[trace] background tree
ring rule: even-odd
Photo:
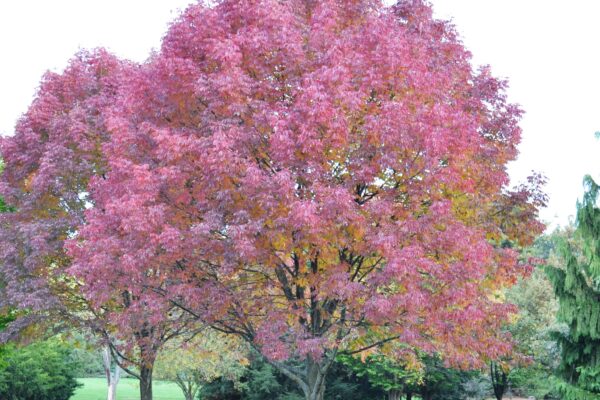
[[[165,346],[159,354],[156,367],[158,378],[175,382],[182,390],[186,400],[194,400],[202,386],[220,378],[237,383],[245,372],[245,367],[248,363],[245,350],[233,337],[225,338],[221,335],[205,331],[201,334],[186,342],[174,341]]]
[[[509,385],[508,381],[509,367],[493,360],[490,364],[490,374],[492,387],[494,395],[497,400],[502,400],[508,389]]]
[[[62,75],[49,73],[44,76],[35,101],[18,122],[14,136],[2,138],[1,146],[4,169],[1,176],[1,191],[5,201],[14,208],[15,212],[2,214],[0,226],[2,258],[2,275],[6,284],[3,288],[2,303],[31,311],[27,320],[19,320],[8,333],[34,319],[42,321],[65,310],[59,296],[65,287],[64,266],[66,259],[62,242],[81,224],[88,199],[86,190],[88,178],[95,173],[102,173],[102,161],[98,148],[107,137],[100,110],[110,99],[114,92],[116,74],[111,73],[120,68],[120,62],[103,51],[96,54],[82,53],[72,60]]]
[[[351,369],[359,377],[366,377],[373,386],[380,388],[385,392],[389,400],[400,400],[405,396],[406,400],[411,400],[423,378],[423,371],[414,367],[410,369],[381,355],[370,355],[363,360],[350,356],[339,355],[338,360]]]
[[[559,303],[558,318],[568,326],[565,331],[555,333],[562,354],[559,370],[561,379],[557,383],[557,389],[563,399],[569,400],[592,399],[600,398],[600,301],[600,290],[598,286],[600,274],[600,209],[597,202],[599,188],[589,175],[584,181],[585,189],[583,201],[577,205],[576,231],[576,242],[563,240],[559,249],[563,262],[562,267],[548,266],[547,270]]]
[[[507,291],[506,296],[507,301],[518,306],[519,312],[507,327],[516,344],[516,349],[522,356],[513,358],[516,362],[512,363],[508,372],[509,389],[511,393],[525,397],[530,396],[541,398],[553,392],[553,388],[549,381],[557,364],[559,352],[551,333],[559,328],[556,318],[558,303],[554,296],[553,288],[542,267],[536,267],[532,274]],[[528,254],[544,260],[546,264],[554,254],[553,244],[547,245],[556,238],[557,232],[549,235],[542,236],[535,244]]]
[[[105,346],[103,349],[102,354],[103,367],[107,381],[108,388],[107,395],[107,400],[116,400],[116,390],[120,379],[121,369],[118,363],[112,363],[112,356],[109,347]]]
[[[366,376],[358,376],[353,369],[340,362],[338,358],[332,366],[327,378],[326,387],[325,398],[335,400],[359,400],[367,398],[385,398],[385,392],[379,387],[372,384]],[[302,397],[301,392],[297,392],[300,400]]]
[[[385,392],[388,399],[393,400],[405,399],[409,400],[416,396],[429,400],[460,400],[466,398],[464,386],[468,381],[479,376],[480,371],[461,371],[446,367],[438,356],[430,356],[422,354],[417,365],[403,365],[395,361],[380,355],[369,355],[363,360],[347,356],[339,356],[338,359],[358,376],[365,376],[373,387],[381,389]]]
[[[464,386],[471,379],[479,375],[478,371],[463,371],[447,367],[439,356],[430,356],[423,359],[424,363],[423,380],[418,388],[418,395],[424,400],[462,400],[466,398]]]
[[[85,210],[96,206],[87,187],[91,177],[106,178],[107,164],[104,148],[110,137],[105,109],[113,104],[126,70],[135,66],[119,60],[102,50],[81,52],[72,60],[62,74],[47,73],[31,106],[18,122],[14,136],[2,138],[0,149],[5,167],[0,179],[0,192],[13,212],[0,214],[0,253],[3,259],[0,270],[4,283],[1,287],[0,308],[27,309],[1,334],[4,340],[15,338],[37,324],[37,334],[41,335],[61,329],[81,329],[93,333],[109,347],[115,360],[122,360],[122,367],[139,379],[143,400],[151,398],[152,366],[159,348],[166,340],[192,330],[189,319],[181,318],[181,312],[168,304],[154,307],[146,306],[153,301],[142,293],[154,291],[146,288],[154,286],[139,276],[128,275],[127,270],[119,270],[115,274],[102,276],[99,282],[103,287],[104,297],[91,298],[82,288],[86,283],[69,272],[71,262],[64,245],[67,238],[76,236],[80,227],[85,224]],[[153,276],[149,273],[146,280]]]
[[[105,109],[110,139],[104,146],[107,175],[93,178],[87,188],[94,206],[86,211],[86,223],[70,241],[69,253],[75,260],[70,272],[86,283],[85,292],[101,307],[136,281],[144,282],[132,301],[165,310],[174,304],[221,332],[241,336],[302,389],[306,399],[322,399],[327,373],[340,349],[357,353],[380,345],[383,353],[392,353],[391,341],[397,340],[432,353],[437,352],[459,366],[476,366],[510,352],[510,344],[497,332],[514,308],[488,295],[515,281],[520,272],[515,251],[498,245],[505,240],[527,245],[542,227],[534,218],[546,199],[538,190],[539,176],[513,191],[507,190],[506,163],[515,158],[520,135],[517,123],[521,110],[505,101],[505,83],[492,77],[488,68],[473,72],[466,52],[450,25],[433,19],[431,9],[421,1],[403,1],[387,9],[379,1],[222,1],[213,6],[193,5],[169,28],[160,52],[139,68],[129,69],[113,105]],[[103,277],[107,276],[119,283],[107,290]],[[390,355],[396,358],[411,357],[405,351]],[[285,363],[285,359],[300,363],[300,369]]]

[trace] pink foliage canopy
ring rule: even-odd
[[[535,219],[546,198],[538,191],[539,178],[511,193],[505,166],[518,155],[520,109],[506,101],[505,82],[493,78],[488,68],[473,72],[468,54],[449,23],[433,20],[430,7],[418,0],[403,0],[389,8],[374,0],[255,0],[224,0],[213,6],[191,5],[169,28],[160,51],[141,66],[119,62],[105,53],[75,62],[61,77],[49,79],[12,138],[3,139],[2,153],[6,166],[0,193],[20,208],[14,217],[28,220],[17,227],[26,240],[48,243],[46,225],[69,226],[67,271],[85,283],[81,290],[98,307],[109,304],[125,290],[159,322],[173,303],[220,331],[241,335],[273,360],[309,356],[315,360],[338,349],[357,351],[392,338],[408,346],[441,353],[456,365],[475,366],[509,352],[510,345],[498,330],[514,308],[495,299],[495,292],[523,272],[515,252],[501,243],[527,244],[543,228]],[[38,204],[45,191],[61,192],[60,219],[53,214],[39,221],[27,204]],[[78,68],[97,70],[89,86],[74,76]],[[130,307],[113,316],[119,325],[140,308]],[[43,249],[39,257],[25,256],[36,269],[46,262]],[[78,83],[63,94],[54,79]],[[70,105],[67,113],[56,112],[53,101]],[[68,201],[80,201],[75,214]],[[53,244],[64,247],[65,236]]]

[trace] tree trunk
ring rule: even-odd
[[[175,383],[177,384],[184,394],[185,400],[195,400],[195,395],[197,391],[198,386],[191,379],[183,377],[176,373]]]
[[[412,400],[412,391],[411,393],[410,391],[406,393],[406,400]]]
[[[306,400],[323,400],[324,396],[325,388],[325,376],[322,375],[321,370],[322,366],[317,362],[316,362],[309,356],[307,360],[307,376],[308,392],[305,391]]]
[[[107,400],[116,400],[116,385],[111,383],[108,387],[108,389]]]
[[[423,400],[430,400],[432,399],[432,395],[429,393],[421,393],[421,396]]]
[[[140,400],[152,400],[152,376],[153,370],[152,366],[142,366],[140,369]]]
[[[108,400],[116,400],[116,393],[117,385],[119,381],[120,377],[120,373],[121,369],[118,365],[115,365],[114,370],[113,376],[110,383],[108,393]]]
[[[388,394],[388,400],[401,400],[401,391],[397,390],[390,390]]]
[[[508,387],[508,375],[501,366],[500,366],[495,362],[490,362],[490,373],[494,394],[497,400],[502,400],[505,393]]]
[[[279,370],[283,374],[295,382],[302,391],[306,400],[323,400],[325,391],[325,380],[327,372],[333,361],[334,354],[332,358],[315,361],[311,357],[307,357],[304,371],[299,371],[296,369],[287,367],[285,364],[279,362],[266,359],[271,365]]]
[[[103,352],[103,364],[107,380],[108,389],[107,394],[107,400],[116,400],[116,390],[120,377],[120,367],[116,364],[114,368],[114,372],[111,372],[111,356],[110,351],[108,347],[104,347]]]

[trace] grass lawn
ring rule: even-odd
[[[77,381],[85,385],[77,389],[74,395],[70,400],[106,400],[107,388],[105,378],[83,378]],[[164,381],[153,381],[153,394],[154,400],[184,400],[183,393],[175,383]],[[139,400],[139,387],[137,379],[122,378],[117,387],[117,400]]]

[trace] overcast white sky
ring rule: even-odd
[[[490,64],[496,75],[510,80],[509,99],[522,105],[526,112],[521,125],[524,131],[519,160],[510,166],[511,176],[516,184],[534,170],[544,173],[550,181],[546,189],[550,196],[550,206],[541,213],[544,221],[564,225],[575,211],[575,203],[582,190],[581,180],[586,173],[600,178],[599,141],[594,138],[594,132],[600,130],[600,61],[598,20],[600,16],[600,1],[582,0],[479,0],[432,0],[437,17],[453,20],[476,64]],[[168,24],[192,0],[20,0],[0,2],[0,134],[10,134],[19,115],[26,110],[32,99],[41,76],[48,69],[59,71],[79,48],[105,47],[120,56],[142,62],[153,48],[157,48]]]

